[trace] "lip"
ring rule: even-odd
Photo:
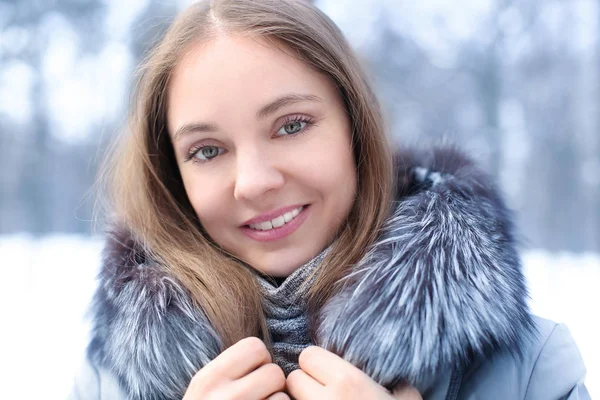
[[[302,204],[296,204],[298,205],[293,205],[280,208],[260,215],[256,217],[246,221],[242,225],[242,227],[249,226],[247,225],[260,223],[272,220],[288,212],[303,206]]]
[[[306,205],[300,213],[292,220],[280,227],[271,229],[266,231],[257,230],[253,229],[246,225],[241,227],[242,232],[251,239],[262,242],[266,242],[278,240],[287,237],[297,230],[304,222],[307,218],[310,211],[310,205]],[[292,210],[301,206],[295,206],[287,210]],[[275,215],[276,218],[279,215]]]

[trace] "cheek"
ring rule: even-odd
[[[335,155],[339,168],[335,181],[338,198],[338,206],[342,215],[338,215],[341,219],[345,219],[350,211],[356,197],[358,181],[357,180],[357,171],[356,162],[353,153],[349,138],[338,148],[340,149]]]
[[[181,173],[187,196],[202,225],[205,229],[210,230],[217,220],[222,219],[222,215],[226,207],[223,206],[225,200],[222,182],[219,186],[219,177],[215,174],[199,174],[193,171],[196,166],[185,166],[189,168]]]
[[[321,147],[320,151],[314,150],[313,156],[307,165],[311,170],[311,175],[324,196],[329,200],[330,205],[335,210],[329,210],[336,214],[346,212],[354,200],[357,185],[356,166],[350,142],[345,136],[341,136]],[[318,153],[318,160],[316,156]]]
[[[345,213],[349,212],[351,206],[355,199],[357,188],[357,174],[355,161],[350,149],[349,150],[339,154],[337,154],[339,168],[336,175],[332,177],[333,180],[332,185],[337,196],[340,209],[345,209]]]

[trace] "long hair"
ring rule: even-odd
[[[152,259],[162,264],[188,291],[198,306],[202,308],[220,336],[224,348],[247,336],[258,336],[270,343],[258,287],[252,271],[219,248],[205,233],[186,195],[167,129],[168,89],[173,69],[192,45],[210,40],[219,34],[230,34],[258,36],[283,47],[291,56],[298,57],[309,66],[328,76],[337,86],[351,121],[352,139],[358,185],[357,196],[347,219],[339,230],[331,250],[317,272],[316,279],[309,292],[308,304],[314,315],[336,290],[337,281],[358,261],[375,238],[389,210],[393,189],[391,156],[378,103],[352,50],[335,24],[309,2],[300,0],[214,0],[195,3],[176,18],[162,39],[151,51],[140,66],[137,84],[134,89],[128,126],[122,137],[115,145],[105,169],[109,205],[119,221],[145,246]]]

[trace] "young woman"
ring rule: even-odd
[[[93,308],[94,326],[87,359],[72,395],[76,399],[482,399],[589,399],[583,381],[585,370],[579,352],[565,327],[530,315],[526,302],[527,294],[508,212],[490,179],[456,150],[439,148],[424,152],[389,148],[377,103],[353,54],[337,27],[315,7],[302,0],[217,0],[195,4],[179,16],[143,65],[127,134],[117,146],[110,167],[112,203],[116,217],[108,239]]]

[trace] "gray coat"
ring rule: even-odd
[[[417,387],[425,399],[590,399],[583,383],[585,369],[580,355],[566,327],[532,316],[527,305],[527,291],[516,247],[510,215],[492,181],[470,161],[453,149],[437,149],[427,152],[407,151],[396,158],[398,181],[395,208],[377,241],[346,278],[344,287],[315,315],[308,316],[312,327],[309,341],[336,353],[362,370],[383,386],[390,388],[405,380]],[[194,373],[222,351],[220,339],[203,312],[193,305],[188,294],[160,264],[152,260],[135,234],[117,227],[110,233],[93,305],[94,327],[87,357],[73,392],[72,399],[180,399]]]

